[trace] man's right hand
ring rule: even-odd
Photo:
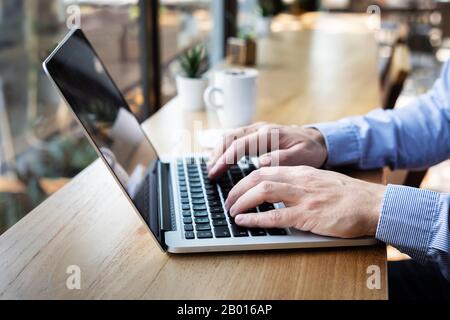
[[[219,177],[228,170],[229,167],[235,164],[244,156],[259,156],[260,167],[277,166],[295,166],[304,165],[318,168],[324,165],[327,160],[328,155],[324,138],[318,130],[311,128],[305,128],[297,126],[285,126],[263,123],[258,123],[253,125],[235,130],[224,137],[222,143],[214,150],[208,165],[209,169],[209,178],[214,179]]]

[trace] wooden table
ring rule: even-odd
[[[117,298],[136,299],[387,299],[386,250],[384,246],[359,248],[189,255],[173,256],[160,251],[101,162],[97,161],[61,190],[32,212],[0,238],[0,298],[101,299]],[[372,35],[367,32],[345,32],[337,33],[315,28],[311,21],[309,26],[296,31],[276,33],[270,38],[260,41],[260,85],[257,119],[287,124],[299,124],[338,119],[343,116],[365,113],[378,105],[379,97],[376,67],[376,47]],[[197,147],[186,142],[180,142],[180,134],[191,133],[195,129],[215,126],[215,120],[205,113],[189,114],[181,112],[175,100],[145,123],[144,128],[160,153],[191,151]],[[67,268],[73,264],[81,268],[81,290],[70,291],[66,288]],[[379,290],[367,289],[367,268],[372,265],[380,266],[383,287]],[[362,172],[355,175],[361,178],[381,183],[381,172]],[[333,16],[319,16],[315,19],[323,25],[328,19],[343,22]],[[354,23],[353,19],[347,17],[344,23]]]

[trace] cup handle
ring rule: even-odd
[[[208,87],[204,94],[204,101],[207,107],[211,109],[221,109],[224,107],[223,106],[216,103],[214,96],[215,93],[219,93],[222,95],[223,95],[223,91],[221,88],[213,86],[209,87]]]

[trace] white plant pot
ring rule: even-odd
[[[189,78],[181,76],[177,76],[176,80],[177,86],[178,98],[178,102],[182,108],[188,111],[200,111],[205,109],[203,96],[206,89],[208,85],[208,79],[204,78],[198,79]]]
[[[272,28],[273,17],[260,17],[262,18],[258,19],[257,26],[257,32],[259,36],[264,37],[270,36],[272,32]]]

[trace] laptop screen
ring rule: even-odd
[[[118,89],[91,45],[80,29],[72,32],[47,60],[44,66],[91,139],[94,146],[110,168],[150,228],[157,240],[161,242],[162,237],[160,233],[158,215],[150,215],[150,205],[156,199],[151,199],[150,174],[152,170],[156,170],[155,164],[158,159],[157,154],[142,130],[137,120],[130,110],[124,98]]]

